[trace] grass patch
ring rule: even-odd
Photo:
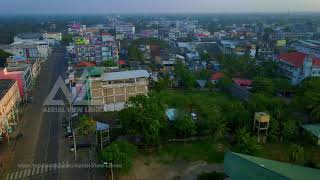
[[[171,163],[177,160],[195,161],[199,161],[200,160],[205,161],[209,163],[221,163],[223,162],[224,154],[224,148],[218,148],[218,146],[217,145],[206,142],[198,142],[194,143],[185,143],[187,144],[179,143],[174,143],[166,145],[160,149],[158,151],[156,154],[156,158],[162,163]]]
[[[289,153],[288,155],[289,144],[271,143],[266,143],[268,144],[263,145],[263,149],[259,155],[257,155],[263,158],[270,159],[283,162],[292,163],[294,163],[289,161]],[[296,162],[294,162],[295,164],[302,165],[309,161],[311,161],[319,166],[320,164],[320,147],[313,145],[303,145],[304,151],[304,157]]]

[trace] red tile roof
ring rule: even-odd
[[[318,57],[314,57],[313,60],[313,66],[318,67],[320,68],[320,58]]]
[[[278,59],[281,61],[285,61],[290,64],[296,67],[300,67],[302,66],[305,59],[307,55],[308,54],[297,52],[293,52],[289,53],[284,53],[279,55]]]
[[[213,80],[217,80],[221,79],[224,75],[224,73],[222,72],[218,72],[213,74],[212,75],[210,79]]]
[[[208,37],[208,35],[204,34],[195,34],[196,37]]]
[[[301,67],[303,65],[304,61],[309,55],[305,53],[299,52],[292,52],[290,53],[284,53],[279,55],[278,58],[281,61],[285,61],[295,67]],[[320,58],[315,56],[312,57],[313,61],[313,66],[320,67]]]
[[[102,32],[101,35],[104,36],[110,36],[111,34],[107,32]]]
[[[233,82],[240,86],[251,86],[253,82],[252,80],[248,79],[233,78]]]
[[[93,67],[97,65],[93,62],[83,61],[79,62],[76,66],[76,68],[85,67]]]
[[[123,60],[119,60],[118,63],[120,65],[125,65],[127,63]]]

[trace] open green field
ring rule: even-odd
[[[201,141],[200,142],[186,143],[174,143],[166,145],[161,148],[154,154],[159,161],[163,163],[171,163],[178,160],[195,161],[205,161],[209,163],[222,163],[224,158],[224,153],[225,149],[224,145],[220,144],[213,144],[209,142]]]
[[[168,91],[163,91],[158,93],[158,95],[161,99],[164,104],[168,106],[168,108],[177,108],[182,109],[188,111],[194,111],[200,115],[203,116],[207,116],[213,113],[218,110],[220,110],[221,105],[230,102],[238,102],[240,101],[236,99],[227,94],[218,93],[214,92],[203,91],[199,91],[193,90],[195,91],[185,90],[166,90]]]

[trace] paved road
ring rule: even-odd
[[[12,162],[5,178],[10,180],[19,179],[26,179],[45,180],[58,179],[59,172],[57,168],[41,166],[39,167],[21,167],[30,164],[39,164],[54,163],[59,161],[58,157],[59,151],[59,142],[62,136],[60,132],[61,126],[61,120],[64,114],[62,113],[51,113],[43,112],[43,103],[54,84],[57,78],[65,72],[67,65],[64,56],[65,51],[61,48],[54,51],[50,58],[44,63],[37,83],[32,93],[34,102],[27,107],[22,117],[20,129],[24,136],[21,141],[16,143],[14,149],[11,153],[12,157]],[[60,92],[57,96],[61,96]]]
[[[103,170],[99,169],[83,168],[59,168],[52,166],[44,166],[47,165],[54,165],[54,164],[67,162],[70,164],[75,164],[73,154],[69,151],[69,147],[73,144],[72,141],[63,139],[65,132],[61,122],[64,117],[67,117],[67,114],[62,112],[44,112],[43,109],[44,108],[43,104],[59,76],[63,76],[63,75],[67,68],[67,62],[64,56],[66,51],[62,48],[54,51],[50,58],[44,63],[39,78],[39,80],[33,92],[33,98],[34,102],[27,107],[20,123],[20,130],[23,134],[22,140],[16,143],[13,151],[9,154],[12,158],[10,167],[3,178],[7,180],[28,179],[33,180],[68,180],[73,179],[82,180],[105,179]],[[88,151],[79,151],[77,164],[91,164]],[[58,91],[58,92],[54,99],[64,99],[62,91]],[[24,165],[34,165],[32,166],[27,166],[21,167]]]

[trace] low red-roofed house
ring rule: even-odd
[[[120,65],[126,65],[126,62],[123,60],[119,60],[118,63]]]
[[[95,67],[96,65],[96,63],[92,62],[84,61],[79,62],[75,67],[77,68],[86,67]]]
[[[300,52],[292,52],[288,53],[284,53],[279,55],[277,59],[279,63],[279,67],[280,67],[282,71],[284,76],[285,76],[291,80],[291,84],[296,85],[298,84],[306,78],[311,77],[320,77],[320,58],[315,56]]]
[[[213,74],[212,74],[210,79],[213,84],[216,84],[223,76],[224,78],[224,73],[222,72],[217,72]]]
[[[239,86],[243,87],[247,89],[253,88],[252,87],[252,85],[253,81],[249,79],[234,78],[233,79],[232,78],[233,82]]]

